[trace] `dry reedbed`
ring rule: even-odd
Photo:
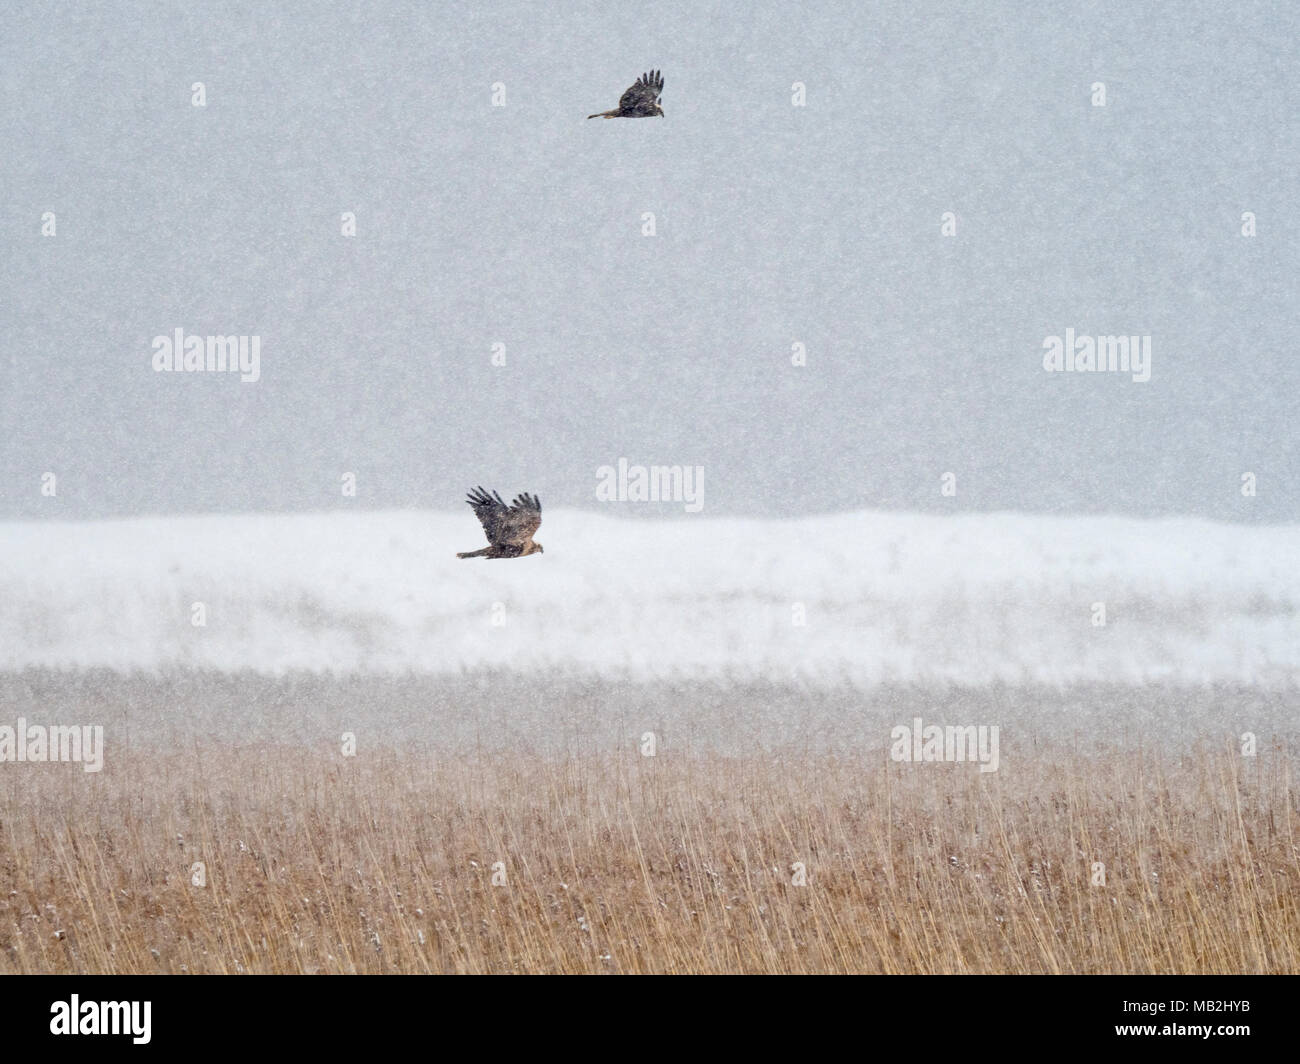
[[[709,972],[1294,972],[1300,969],[1300,869],[1292,755],[1277,747],[1248,759],[1227,748],[1167,760],[1137,753],[1079,757],[1063,747],[982,776],[972,764],[892,765],[879,753],[859,760],[792,753],[735,758],[667,751],[556,759],[516,755],[453,759],[391,751],[350,758],[299,748],[240,749],[213,745],[175,755],[122,754],[99,775],[72,765],[5,765],[0,773],[0,972]]]

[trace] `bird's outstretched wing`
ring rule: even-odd
[[[507,506],[498,493],[489,494],[480,486],[468,495],[467,501],[482,525],[489,543],[495,546],[522,546],[530,540],[541,524],[541,505],[536,496],[525,493],[518,495],[511,505]]]
[[[623,112],[651,114],[658,103],[663,90],[664,82],[661,72],[652,70],[642,75],[621,97],[619,103],[619,110]]]

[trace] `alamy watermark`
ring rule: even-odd
[[[184,330],[178,326],[171,336],[157,335],[152,342],[152,367],[157,372],[178,372],[239,373],[241,382],[252,383],[260,379],[260,335],[185,335]]]
[[[99,772],[103,766],[104,742],[102,725],[50,725],[28,724],[25,718],[19,717],[15,725],[0,725],[0,762],[32,763],[59,762],[81,763],[86,773]]]
[[[1076,335],[1072,327],[1065,331],[1064,338],[1054,335],[1047,336],[1043,342],[1043,370],[1050,372],[1093,372],[1130,373],[1134,382],[1144,383],[1151,379],[1151,335],[1107,336]]]
[[[918,717],[910,725],[900,724],[891,729],[891,741],[890,758],[897,762],[979,762],[981,773],[997,771],[1000,763],[999,746],[999,725],[957,726],[923,725],[922,719]]]
[[[704,507],[703,466],[655,466],[631,465],[626,458],[618,458],[617,466],[605,465],[597,469],[596,499],[603,502],[681,502],[688,513],[699,513]]]
[[[69,1000],[55,1000],[50,1007],[51,1018],[49,1028],[52,1035],[96,1035],[131,1036],[134,1044],[148,1044],[151,1039],[151,1001],[103,1001],[89,1000],[82,1002],[78,994],[71,994]]]

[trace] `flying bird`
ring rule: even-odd
[[[617,109],[590,115],[589,119],[597,117],[610,118],[664,116],[664,112],[660,104],[664,82],[662,72],[653,70],[644,74],[630,87],[622,95]]]
[[[468,495],[467,501],[482,525],[489,543],[488,547],[472,552],[458,553],[457,558],[513,558],[544,552],[542,544],[531,539],[541,525],[541,505],[536,496],[525,493],[518,495],[508,507],[497,492],[490,495],[480,486]]]

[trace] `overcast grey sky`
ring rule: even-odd
[[[1192,514],[1239,521],[1300,521],[1297,202],[1297,4],[1229,3],[442,4],[380,2],[353,5],[184,3],[24,5],[6,10],[0,46],[0,345],[0,516],[69,517],[200,511],[456,506],[473,483],[538,493],[547,505],[596,507],[596,467],[617,461],[704,466],[706,515],[791,515],[868,507]],[[152,339],[176,330],[261,337],[261,379],[152,370]],[[1043,340],[1066,333],[1151,335],[1151,376],[1045,372]],[[586,122],[650,67],[663,70],[665,119]],[[357,499],[340,498],[342,473],[358,474]],[[43,473],[58,474],[58,497],[41,497]],[[1257,498],[1239,492],[1245,471],[1258,475]],[[357,236],[340,235],[341,213],[355,212]],[[957,474],[957,498],[939,494],[947,471]],[[1257,236],[1241,235],[1244,211],[1256,214]],[[791,366],[793,343],[806,344],[807,365]],[[642,212],[655,213],[656,236],[642,236]],[[943,212],[956,214],[956,236],[941,235]],[[792,106],[793,83],[806,84],[806,107]],[[491,365],[492,344],[505,343],[506,366]],[[192,106],[192,83],[203,82],[207,106]],[[1092,83],[1105,83],[1106,106],[1093,106]],[[682,514],[671,505],[625,515]]]

